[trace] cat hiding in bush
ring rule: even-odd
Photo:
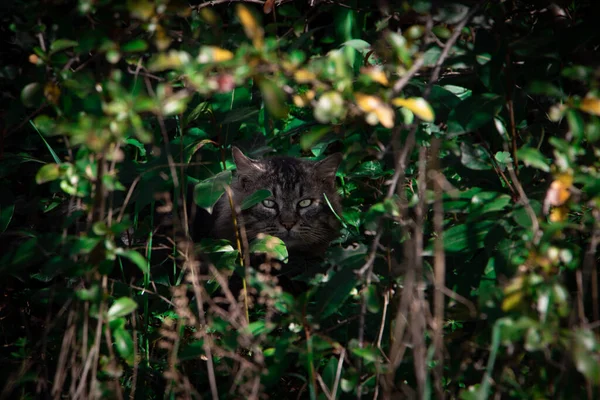
[[[295,254],[305,254],[313,257],[322,255],[330,242],[338,236],[340,224],[330,207],[339,215],[341,210],[340,199],[335,187],[335,175],[342,158],[342,154],[336,153],[320,161],[312,161],[291,157],[281,156],[257,160],[246,157],[239,148],[233,147],[232,151],[237,173],[231,185],[232,196],[235,204],[239,205],[249,196],[261,188],[271,191],[271,196],[251,208],[241,211],[240,219],[250,241],[262,233],[280,238],[284,241],[292,260]],[[213,233],[216,237],[228,239],[235,243],[235,233],[232,220],[229,199],[225,193],[215,206],[215,222]],[[326,195],[332,207],[327,204]]]

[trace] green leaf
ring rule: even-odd
[[[347,46],[352,48],[358,51],[359,52],[363,53],[369,50],[370,50],[371,46],[369,43],[361,39],[352,39],[343,43],[342,46]]]
[[[313,315],[317,316],[321,320],[325,319],[337,311],[343,304],[350,295],[352,291],[360,281],[353,269],[347,265],[347,267],[336,273],[327,282],[317,293],[317,312]]]
[[[50,45],[50,54],[52,54],[69,48],[74,47],[78,45],[78,42],[76,41],[71,40],[67,39],[59,39],[55,41]]]
[[[484,245],[484,240],[487,234],[496,223],[496,221],[488,221],[484,220],[453,226],[444,232],[444,247],[446,251],[455,252],[474,251],[483,247]]]
[[[30,120],[29,122],[36,131],[46,146],[53,158],[54,162],[58,164],[61,162],[59,157],[50,145],[46,140],[42,132],[47,135],[52,134],[49,131],[55,127],[55,122],[46,116],[40,116],[35,119],[35,122]],[[40,126],[38,130],[38,125]]]
[[[474,131],[482,127],[486,124],[492,121],[495,116],[500,112],[504,103],[503,97],[492,93],[487,93],[480,95],[474,95],[462,101],[455,109],[450,112],[448,119],[448,134],[455,135]]]
[[[322,375],[326,386],[332,391],[334,385],[338,367],[338,361],[333,355],[324,367]]]
[[[77,298],[83,301],[93,301],[99,298],[100,294],[101,293],[100,288],[97,284],[93,284],[89,289],[80,289],[75,292]]]
[[[550,172],[550,167],[546,157],[544,157],[540,151],[534,148],[528,147],[521,147],[517,152],[517,157],[526,165],[535,168],[539,169],[545,172]]]
[[[241,210],[245,210],[250,208],[266,199],[272,195],[270,191],[266,189],[260,189],[244,199],[241,205]]]
[[[125,359],[128,364],[133,364],[134,360],[134,343],[131,334],[125,329],[117,329],[112,332],[116,349],[122,358]]]
[[[27,84],[22,90],[21,93],[21,100],[23,104],[27,107],[34,107],[40,104],[42,100],[42,85],[37,82]]]
[[[121,297],[115,301],[109,309],[107,313],[108,320],[111,321],[117,318],[122,317],[128,315],[137,309],[138,305],[134,300],[128,297]]]
[[[272,116],[279,119],[283,119],[287,117],[289,110],[286,100],[286,96],[282,89],[274,81],[264,78],[258,81],[258,83],[267,109]]]
[[[477,170],[488,170],[492,169],[491,161],[488,154],[483,146],[470,144],[467,142],[461,142],[460,146],[461,154],[461,163],[466,167],[470,169]]]
[[[124,52],[142,52],[147,50],[148,46],[147,42],[141,39],[135,39],[126,43],[121,46],[121,50]]]
[[[381,162],[377,161],[366,161],[359,164],[357,168],[352,172],[351,176],[356,177],[365,177],[371,179],[377,179],[384,175],[385,173],[382,167]]]
[[[512,201],[509,195],[496,192],[480,192],[473,195],[471,199],[471,204],[468,215],[468,219],[479,218],[482,214],[504,210]]]
[[[575,139],[579,140],[583,139],[584,135],[585,127],[582,115],[579,111],[571,109],[566,111],[566,116],[569,126],[570,133],[572,134]]]
[[[513,162],[512,158],[510,153],[505,151],[500,151],[495,154],[495,158],[498,163],[503,164],[507,164]]]
[[[288,257],[288,252],[284,242],[279,238],[273,236],[267,235],[259,235],[250,245],[250,251],[256,253],[261,253],[266,254],[270,257],[287,263]]]
[[[359,357],[368,364],[376,362],[380,359],[380,351],[373,346],[369,345],[365,345],[365,347],[361,348],[356,345],[351,347],[351,352],[358,357]]]
[[[125,250],[119,247],[116,251],[117,255],[124,257],[128,259],[132,262],[146,275],[150,272],[149,268],[149,264],[145,257],[135,250]]]
[[[578,329],[572,333],[573,345],[572,350],[572,354],[577,370],[585,376],[593,385],[600,385],[600,347],[594,332],[588,329]]]
[[[15,206],[14,197],[11,191],[7,187],[3,187],[3,185],[0,185],[0,193],[3,193],[0,197],[0,233],[5,232],[10,223],[14,214]]]
[[[378,294],[376,285],[372,284],[365,289],[364,294],[366,300],[367,310],[372,313],[376,313],[379,312],[381,306],[380,302],[380,298]]]
[[[57,180],[60,176],[60,166],[57,164],[46,164],[39,169],[36,175],[36,183],[41,184],[52,181]]]
[[[324,136],[331,131],[331,126],[326,126],[319,125],[311,128],[307,133],[303,134],[300,138],[300,145],[303,150],[307,150],[311,148]]]
[[[217,201],[225,191],[225,186],[231,184],[232,175],[231,171],[225,170],[197,184],[194,189],[194,201],[198,206],[203,208],[210,212]]]

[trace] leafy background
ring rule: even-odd
[[[594,398],[599,395],[600,361],[597,248],[600,199],[598,58],[597,1],[524,2],[468,1],[216,1],[187,3],[175,1],[10,1],[1,4],[3,48],[1,66],[2,132],[0,144],[0,289],[2,398],[320,398]],[[344,204],[342,236],[332,244],[323,263],[314,261],[299,275],[286,270],[286,246],[269,238],[249,244],[210,240],[207,235],[212,207],[232,178],[231,145],[239,146],[254,158],[276,154],[317,158],[339,151],[345,156],[336,178]],[[249,253],[267,253],[262,265]],[[245,207],[262,200],[259,192]]]

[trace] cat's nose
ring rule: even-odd
[[[290,230],[294,227],[295,223],[295,221],[280,221],[280,224],[289,231]]]

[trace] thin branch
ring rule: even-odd
[[[435,235],[434,244],[434,280],[435,284],[434,301],[434,312],[433,325],[434,337],[433,341],[435,352],[436,365],[434,370],[436,377],[434,384],[438,398],[445,398],[441,380],[443,373],[444,360],[443,337],[444,314],[445,302],[443,289],[446,288],[445,279],[446,270],[443,237],[444,208],[442,199],[443,189],[439,180],[433,179],[434,201],[433,212],[434,210],[433,223]],[[441,144],[439,139],[434,139],[432,143],[431,154],[431,166],[430,177],[432,172],[439,172],[439,151]]]
[[[230,3],[245,3],[258,4],[264,6],[265,1],[259,0],[214,0],[199,4],[199,5],[195,6],[196,9],[201,9],[207,7],[212,7],[216,5]],[[276,7],[277,6],[294,0],[279,0],[275,2]]]

